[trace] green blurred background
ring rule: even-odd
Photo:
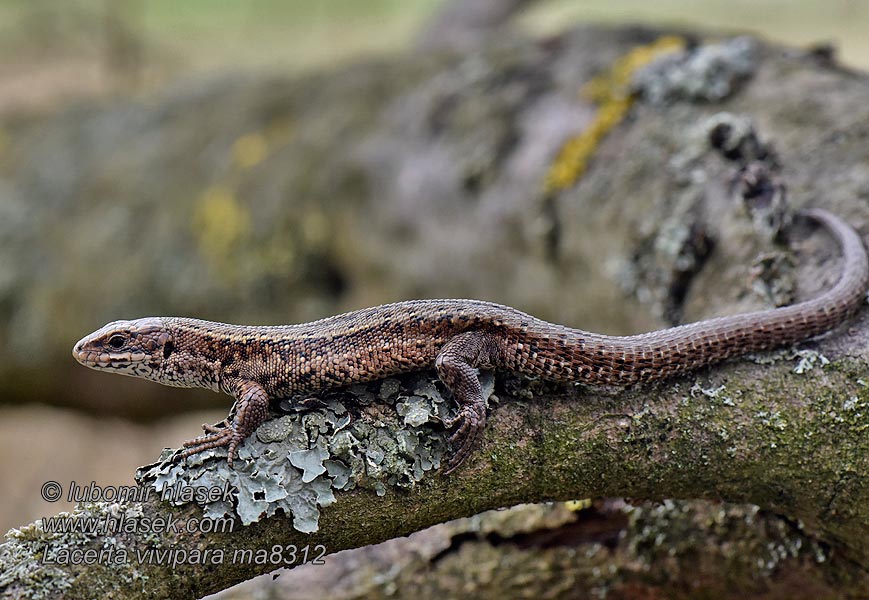
[[[181,77],[217,71],[258,68],[305,70],[356,59],[361,55],[388,54],[407,46],[439,6],[438,0],[188,0],[181,2],[168,0],[3,0],[0,4],[0,108],[56,106],[72,98],[92,97],[99,94],[149,90]],[[767,38],[797,46],[830,42],[839,49],[842,62],[854,66],[869,67],[869,3],[865,0],[656,0],[587,0],[580,2],[551,0],[532,2],[517,21],[523,29],[541,33],[553,32],[580,21],[615,23],[641,22],[755,31]]]

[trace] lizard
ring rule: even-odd
[[[636,335],[607,336],[551,323],[504,305],[476,300],[412,300],[372,307],[301,324],[274,326],[243,326],[179,317],[150,317],[112,322],[80,340],[72,349],[76,361],[94,369],[152,380],[168,386],[205,388],[225,393],[236,399],[228,418],[216,425],[203,425],[204,434],[185,443],[177,456],[182,459],[210,448],[227,447],[230,469],[239,444],[269,418],[270,400],[378,379],[403,372],[434,368],[458,404],[458,413],[443,423],[452,431],[449,439],[452,450],[445,473],[451,473],[470,455],[486,424],[486,408],[477,369],[502,369],[549,380],[625,387],[676,375],[739,355],[791,344],[827,332],[853,315],[864,301],[869,281],[869,259],[859,234],[842,219],[822,209],[808,209],[800,214],[824,227],[838,242],[843,257],[838,283],[817,297],[788,306],[715,318]]]

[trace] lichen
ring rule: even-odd
[[[795,262],[790,254],[779,251],[763,253],[754,260],[751,268],[752,290],[762,299],[765,304],[777,307],[789,305],[794,303],[796,292],[796,285]]]
[[[816,350],[806,349],[798,349],[793,351],[793,354],[800,359],[793,369],[794,373],[802,374],[813,369],[817,366],[821,368],[825,367],[831,361],[822,354]]]
[[[593,122],[580,134],[566,141],[559,151],[555,161],[546,175],[544,182],[544,192],[548,194],[555,193],[571,186],[581,177],[587,167],[588,161],[606,134],[622,121],[634,101],[631,86],[632,79],[637,70],[661,56],[682,50],[685,42],[681,38],[673,36],[662,36],[650,44],[637,47],[618,59],[607,72],[589,81],[583,89],[583,94],[599,106]]]
[[[268,140],[261,132],[253,132],[237,138],[232,146],[233,160],[236,165],[242,169],[248,169],[253,167],[262,162],[267,156],[269,151]]]
[[[631,260],[621,261],[618,265],[618,281],[626,293],[633,295],[644,304],[648,305],[653,313],[674,324],[681,321],[684,300],[693,278],[700,270],[708,258],[715,242],[711,229],[699,217],[695,208],[703,197],[698,188],[688,188],[668,198],[666,205],[654,219],[649,219],[649,225],[639,232]]]
[[[59,597],[71,584],[63,568],[40,563],[46,542],[39,537],[34,538],[32,533],[14,529],[7,533],[7,541],[0,546],[0,563],[4,567],[0,573],[0,590],[6,590],[15,585],[28,591],[28,597],[37,600]],[[37,523],[28,528],[38,527]]]
[[[702,45],[694,51],[677,54],[669,54],[636,70],[632,79],[633,89],[642,95],[643,100],[651,104],[665,104],[683,99],[691,101],[719,101],[731,95],[743,81],[752,76],[756,67],[756,44],[750,37],[742,36],[717,44]]]
[[[64,592],[73,586],[72,576],[65,565],[91,559],[70,558],[72,552],[96,552],[99,557],[98,563],[107,573],[94,576],[129,580],[143,577],[136,571],[126,569],[130,559],[124,537],[120,531],[107,536],[104,520],[111,518],[121,523],[139,522],[142,516],[141,505],[135,502],[88,502],[79,504],[70,512],[62,512],[51,518],[55,524],[47,528],[44,518],[19,529],[13,529],[6,533],[7,540],[0,547],[0,591],[8,591],[14,587],[27,591],[27,597],[35,600],[62,597]],[[145,544],[159,544],[160,536],[155,533],[139,532],[139,536]]]
[[[226,467],[226,449],[212,449],[189,458],[183,463],[172,463],[172,451],[166,450],[158,463],[139,469],[136,480],[161,494],[173,485],[219,487],[229,482],[237,492],[232,503],[220,500],[202,503],[206,516],[213,518],[235,515],[246,525],[275,514],[279,509],[292,518],[294,528],[307,534],[318,530],[319,508],[335,503],[337,491],[362,487],[383,495],[388,486],[411,490],[427,474],[439,468],[446,449],[443,427],[438,425],[456,409],[441,393],[431,374],[415,373],[324,393],[317,399],[310,399],[303,404],[283,403],[282,408],[292,412],[266,422],[240,446],[233,470]],[[482,380],[485,396],[490,396],[494,389],[494,376],[483,373]]]
[[[256,244],[254,215],[242,187],[246,175],[287,144],[292,135],[292,128],[287,119],[278,119],[261,129],[248,132],[236,138],[229,146],[224,168],[220,171],[216,180],[202,190],[193,208],[194,213],[191,223],[191,230],[196,239],[201,257],[210,267],[213,275],[229,283],[238,283],[243,274],[250,270],[251,264],[269,264],[274,271],[284,270],[292,264],[294,256],[293,245],[284,240],[281,244],[270,240],[262,240]],[[308,230],[314,231],[310,223],[304,223]]]
[[[756,505],[726,505],[707,507],[695,503],[666,500],[658,505],[626,506],[629,520],[628,548],[636,558],[648,563],[666,565],[666,558],[679,557],[686,559],[700,547],[706,545],[706,537],[710,535],[730,539],[726,547],[721,548],[721,559],[727,561],[728,567],[722,570],[735,580],[744,576],[749,581],[759,576],[768,577],[788,558],[806,557],[822,563],[826,550],[798,527],[779,519],[768,518]]]
[[[204,190],[195,208],[195,215],[192,223],[198,240],[201,254],[218,267],[223,267],[237,248],[252,232],[252,222],[250,212],[246,207],[242,206],[234,192],[230,189],[223,186],[215,185]]]
[[[438,526],[438,540],[445,530],[450,533],[449,546],[417,548],[416,559],[381,574],[377,580],[382,596],[449,597],[462,595],[475,597],[532,596],[543,590],[553,598],[574,597],[579,588],[590,598],[627,597],[732,597],[782,589],[783,594],[772,593],[770,597],[788,597],[788,574],[795,571],[816,577],[828,574],[830,550],[796,525],[751,505],[719,504],[668,500],[661,503],[628,504],[621,501],[594,502],[573,513],[561,505],[522,505]]]

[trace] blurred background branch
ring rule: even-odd
[[[437,0],[285,0],[239,0],[235,2],[144,0],[8,0],[0,4],[0,109],[57,106],[72,99],[115,93],[119,89],[142,92],[157,89],[174,79],[217,71],[271,68],[306,70],[343,63],[361,55],[386,56],[431,37],[431,32],[466,11],[501,17],[521,8],[514,25],[520,32],[548,35],[562,30],[566,24],[581,21],[607,23],[643,22],[653,24],[689,23],[695,26],[756,31],[774,40],[798,46],[827,42],[835,43],[845,64],[869,66],[869,38],[865,34],[865,24],[869,19],[869,4],[855,0],[777,0],[735,3],[724,0],[674,0],[652,3],[640,0],[575,2],[567,0],[448,2]]]

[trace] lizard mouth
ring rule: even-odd
[[[86,347],[85,340],[81,340],[73,348],[72,354],[76,361],[85,366],[96,369],[128,367],[145,359],[145,354],[127,351],[125,352],[109,352],[92,349]]]

